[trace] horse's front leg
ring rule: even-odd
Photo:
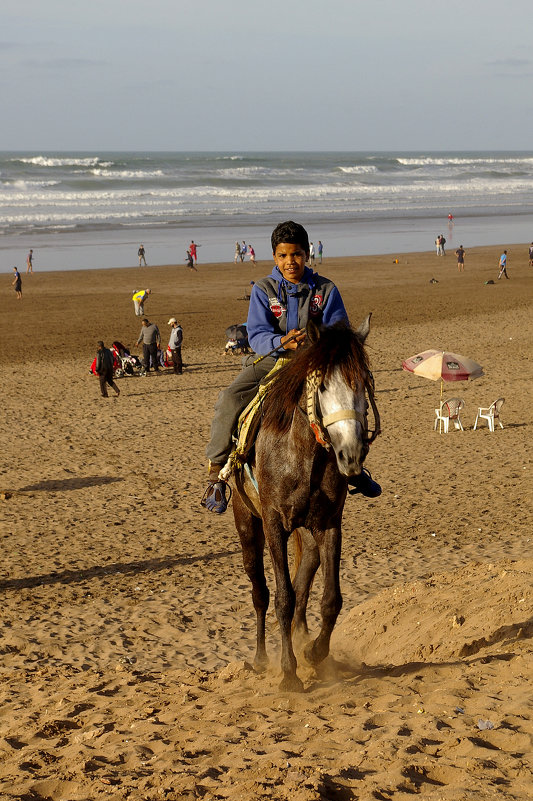
[[[244,568],[252,584],[252,598],[256,616],[256,650],[254,665],[257,670],[262,671],[266,669],[268,662],[265,641],[265,625],[266,615],[269,603],[269,592],[266,582],[264,568],[264,548],[265,540],[261,520],[253,516],[241,498],[238,492],[234,492],[233,507],[235,522],[241,543]]]
[[[279,522],[275,523],[264,521],[266,538],[269,545],[276,583],[275,604],[276,613],[280,629],[282,649],[281,658],[281,666],[284,678],[280,684],[280,689],[286,691],[303,691],[303,684],[296,674],[297,663],[292,644],[291,629],[295,606],[295,595],[292,585],[288,566],[287,547],[288,535]]]
[[[342,606],[342,598],[339,579],[341,544],[341,533],[340,526],[325,530],[316,534],[316,539],[318,543],[323,573],[324,587],[321,605],[322,626],[318,636],[304,651],[306,659],[313,665],[319,664],[328,655],[331,635]]]
[[[300,527],[293,533],[295,556],[297,571],[293,581],[293,585],[296,597],[293,629],[296,634],[305,635],[309,634],[306,615],[310,589],[315,575],[320,563],[319,549],[315,540],[310,531]]]

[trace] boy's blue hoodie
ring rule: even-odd
[[[300,283],[296,285],[285,280],[276,265],[269,276],[256,282],[252,289],[247,324],[249,344],[258,355],[265,355],[279,347],[282,336],[291,330],[305,328],[310,317],[318,324],[331,325],[340,321],[348,322],[348,316],[338,289],[333,282],[306,267]]]

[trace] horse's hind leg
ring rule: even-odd
[[[293,533],[296,570],[293,585],[295,592],[295,609],[293,621],[293,629],[296,634],[309,634],[308,629],[306,613],[309,595],[313,579],[320,564],[319,549],[312,534],[306,529],[300,528]]]
[[[256,653],[254,663],[257,670],[264,670],[268,663],[265,641],[265,622],[269,601],[269,592],[266,582],[264,570],[264,547],[265,541],[262,523],[260,519],[253,516],[242,500],[239,494],[235,491],[233,499],[233,508],[236,527],[241,541],[244,568],[252,584],[252,599],[256,614]]]
[[[317,665],[328,655],[331,635],[342,606],[342,598],[339,577],[341,542],[340,528],[333,528],[320,533],[317,537],[323,571],[324,587],[321,605],[322,625],[318,637],[305,650],[305,657],[312,665]]]

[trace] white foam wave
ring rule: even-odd
[[[101,162],[99,157],[76,158],[62,157],[36,156],[27,158],[23,157],[10,159],[13,162],[17,162],[42,167],[52,167],[75,166],[91,167],[96,165],[107,166],[111,166],[113,162]]]
[[[491,158],[473,157],[469,158],[451,157],[397,157],[397,162],[402,165],[407,166],[464,166],[475,165],[479,166],[508,165],[518,164],[533,165],[533,158],[529,157],[519,158],[504,158]]]
[[[161,177],[165,173],[161,170],[155,170],[151,171],[145,170],[113,170],[101,169],[100,166],[89,171],[90,173],[98,177],[103,177],[116,180],[125,180],[139,178]]]
[[[377,167],[374,165],[355,165],[353,166],[340,166],[335,169],[347,174],[364,174],[377,173]]]

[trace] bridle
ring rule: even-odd
[[[366,451],[381,432],[380,425],[380,417],[375,400],[374,389],[374,381],[372,373],[368,372],[364,382],[364,388],[373,411],[375,427],[373,431],[369,432],[368,425],[368,404],[365,397],[365,412],[362,413],[354,409],[341,409],[331,414],[325,415],[320,415],[318,400],[318,391],[323,382],[323,375],[321,371],[315,370],[307,376],[306,383],[307,416],[312,430],[318,443],[328,450],[332,447],[327,427],[338,421],[354,419],[361,424],[363,431],[362,441]]]

